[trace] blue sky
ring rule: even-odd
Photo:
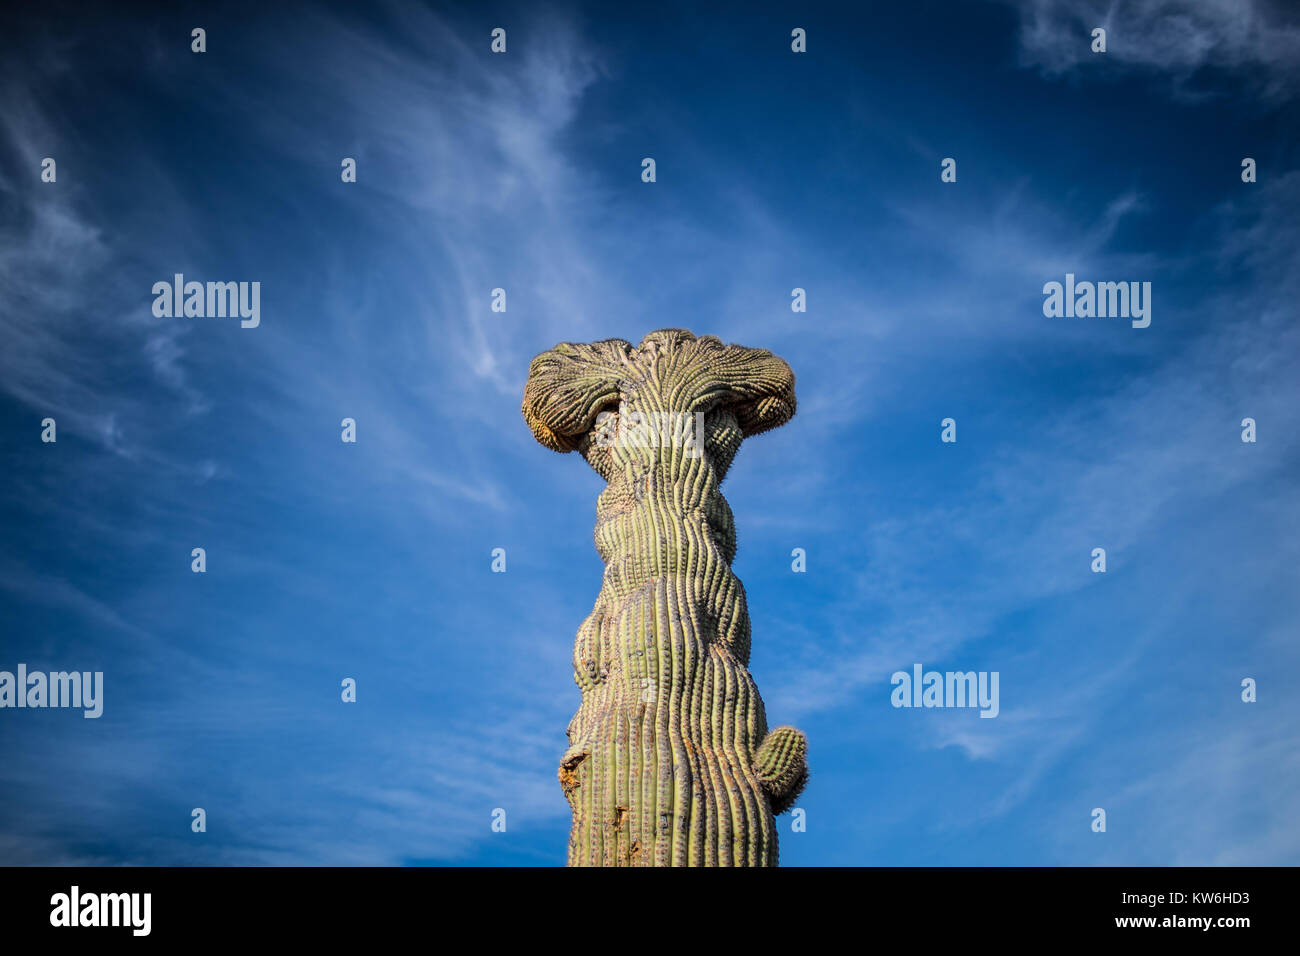
[[[554,774],[578,695],[570,673],[571,640],[601,586],[591,532],[601,480],[581,461],[539,447],[518,412],[530,357],[554,345],[680,327],[781,354],[796,372],[799,412],[786,427],[748,441],[723,489],[734,511],[755,642],[751,664],[772,724],[796,723],[811,739],[806,833],[779,819],[784,865],[1300,864],[1300,704],[1297,700],[1300,218],[1300,18],[1278,3],[1043,2],[981,4],[645,6],[457,5],[117,12],[111,19],[41,7],[0,30],[0,527],[0,669],[104,671],[104,712],[0,710],[0,861],[14,863],[560,865],[569,813]],[[999,671],[1001,713],[891,707],[889,675],[919,662],[932,669]],[[1044,317],[1042,286],[1065,276],[1153,283],[1152,323]],[[153,316],[151,286],[179,272],[197,280],[261,282],[261,323]],[[1108,52],[1090,53],[1092,27],[1108,29]],[[357,183],[340,182],[341,158],[357,158]],[[492,28],[507,29],[507,53],[489,52]],[[191,548],[206,548],[208,572],[191,573]],[[1107,548],[1107,573],[1090,572],[1092,548]],[[357,444],[339,441],[343,417],[357,420]],[[207,810],[207,833],[190,832],[191,808]],[[807,30],[807,54],[790,52],[792,28]],[[957,159],[957,183],[940,182],[942,158]],[[1258,702],[1240,701],[1242,678],[1258,680]],[[1258,161],[1258,182],[1241,182],[1242,157]],[[57,182],[40,182],[41,158],[57,160]],[[790,311],[792,288],[807,289],[808,312]],[[42,418],[57,420],[58,442],[40,442]],[[207,53],[190,52],[194,26],[207,29]],[[342,678],[357,679],[357,703],[340,701]],[[1240,441],[1242,418],[1257,420],[1258,442]],[[1091,832],[1093,807],[1107,809],[1107,833]],[[957,420],[958,442],[940,443],[945,417]],[[807,550],[807,573],[790,571],[794,547]],[[640,181],[645,156],[656,158],[657,182]],[[507,289],[507,312],[490,311],[495,287]]]

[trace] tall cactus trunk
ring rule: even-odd
[[[792,727],[768,731],[762,700],[749,673],[750,627],[743,586],[730,568],[737,546],[732,514],[719,489],[743,438],[787,422],[794,412],[793,376],[785,362],[765,351],[732,346],[678,329],[648,334],[637,348],[622,340],[560,346],[533,359],[522,410],[540,443],[559,451],[578,450],[608,483],[597,502],[596,547],[607,568],[594,609],[579,629],[572,662],[583,700],[568,729],[569,743],[558,774],[573,813],[569,865],[776,865],[778,855],[774,815],[788,809],[806,781],[806,739]]]

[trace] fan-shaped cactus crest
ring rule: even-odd
[[[724,344],[716,338],[671,328],[651,333],[636,347],[620,339],[557,346],[532,360],[521,409],[538,442],[560,452],[579,451],[608,484],[597,500],[595,544],[606,568],[594,609],[578,630],[572,662],[583,700],[568,729],[569,745],[558,773],[573,814],[568,856],[570,865],[775,865],[778,857],[775,815],[789,808],[807,780],[805,735],[791,727],[767,728],[764,706],[749,672],[750,626],[743,587],[730,568],[737,548],[732,513],[719,488],[743,439],[786,423],[795,412],[794,377],[787,363],[767,351]]]

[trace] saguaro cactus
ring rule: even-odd
[[[568,856],[570,865],[777,865],[778,851],[774,816],[789,808],[807,780],[805,735],[790,726],[768,732],[763,704],[749,671],[750,627],[743,587],[729,567],[737,551],[732,512],[718,489],[743,439],[783,424],[795,414],[794,376],[786,363],[768,351],[724,344],[716,338],[670,328],[648,334],[637,348],[622,340],[558,345],[532,361],[521,410],[539,443],[559,452],[579,451],[608,484],[597,500],[595,545],[606,566],[595,608],[579,628],[572,663],[583,700],[568,729],[569,744],[558,773],[573,814]]]

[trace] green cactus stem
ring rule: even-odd
[[[774,815],[789,808],[807,780],[806,737],[790,726],[768,730],[763,703],[749,673],[750,627],[743,586],[730,567],[737,549],[732,513],[719,488],[743,439],[788,422],[795,412],[794,377],[787,363],[767,351],[724,344],[716,338],[669,328],[651,333],[636,347],[618,338],[587,344],[561,344],[533,359],[524,392],[522,412],[539,443],[559,452],[578,451],[608,484],[597,500],[595,542],[606,569],[594,609],[578,630],[572,664],[583,699],[568,729],[570,746],[561,759],[559,778],[573,815],[568,855],[569,865],[718,866],[776,866],[778,850]]]

